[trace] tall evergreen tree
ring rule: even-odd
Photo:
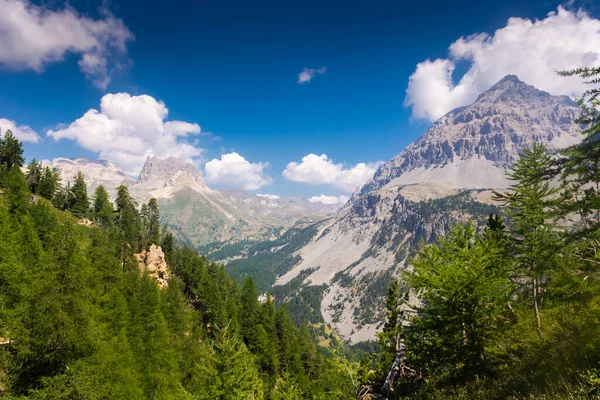
[[[403,336],[404,330],[403,325],[406,321],[405,310],[404,308],[408,299],[408,292],[405,288],[401,287],[398,279],[394,279],[388,288],[386,300],[386,320],[384,324],[383,331],[377,334],[381,350],[379,363],[380,369],[377,373],[381,379],[387,374],[399,350],[400,341]]]
[[[422,368],[434,373],[455,373],[458,378],[469,378],[485,372],[488,364],[486,350],[506,322],[503,316],[506,312],[505,305],[513,287],[508,274],[508,267],[500,248],[493,243],[479,239],[471,224],[459,224],[438,244],[422,245],[412,263],[413,271],[404,273],[403,278],[410,288],[421,297],[422,305],[416,308],[416,315],[407,329],[408,349],[414,354]]]
[[[515,165],[507,174],[508,178],[513,182],[506,193],[496,193],[496,199],[502,202],[506,207],[506,212],[512,219],[512,236],[515,265],[513,269],[515,281],[522,282],[524,278],[530,287],[529,295],[532,300],[532,307],[539,335],[543,334],[540,312],[544,290],[551,273],[560,267],[560,253],[561,242],[552,220],[557,216],[556,210],[559,199],[557,187],[551,187],[547,174],[552,162],[551,157],[543,146],[535,144],[531,150],[525,149]]]
[[[52,169],[47,166],[41,171],[41,175],[37,189],[37,193],[41,196],[51,201],[53,201],[57,192],[61,189],[60,186],[60,172],[55,168]]]
[[[149,245],[154,244],[158,246],[160,243],[160,227],[160,216],[159,207],[156,198],[150,198],[148,205],[149,218],[148,223],[148,235]]]
[[[107,191],[102,184],[95,189],[94,196],[93,210],[95,219],[105,226],[111,224],[114,216],[114,209],[112,204],[110,201],[109,195]]]
[[[73,199],[69,209],[75,216],[79,217],[83,217],[87,215],[89,211],[90,205],[89,198],[88,200],[87,186],[85,182],[83,173],[79,171],[76,176],[72,187]]]
[[[15,165],[20,168],[24,165],[23,150],[22,142],[19,141],[14,135],[11,130],[6,130],[4,135],[0,134],[0,178],[10,170]]]
[[[43,171],[41,164],[37,162],[35,158],[32,159],[27,168],[26,179],[29,189],[33,194],[38,194],[38,186],[41,180]]]

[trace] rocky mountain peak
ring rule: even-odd
[[[177,158],[169,157],[165,159],[149,156],[146,160],[137,180],[137,183],[151,183],[172,184],[176,181],[189,181],[191,180],[204,185],[202,178],[197,168],[193,165]]]
[[[531,85],[527,84],[522,81],[515,75],[507,75],[487,90],[481,94],[473,104],[473,106],[488,107],[499,104],[505,104],[532,109],[540,106],[562,104],[577,107],[576,103],[567,96],[554,96],[547,92],[538,89]]]
[[[508,75],[481,94],[473,104],[452,110],[437,121],[415,142],[390,161],[382,165],[371,180],[359,191],[354,194],[353,199],[382,187],[393,181],[397,184],[435,183],[454,188],[502,188],[508,185],[504,172],[516,161],[522,148],[529,148],[535,143],[540,143],[552,150],[569,146],[581,140],[580,127],[575,122],[580,112],[576,103],[567,96],[555,96],[524,83],[516,75]]]

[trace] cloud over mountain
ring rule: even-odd
[[[412,107],[413,117],[435,120],[454,108],[472,103],[478,95],[507,74],[514,74],[538,88],[556,95],[579,95],[585,90],[585,86],[577,77],[563,78],[557,76],[556,71],[581,67],[600,66],[600,20],[593,18],[584,11],[571,11],[559,6],[557,11],[549,13],[545,19],[534,21],[522,18],[510,18],[506,26],[498,30],[492,35],[480,33],[460,38],[449,46],[449,59],[426,60],[418,64],[415,71],[410,77],[404,105]],[[468,62],[471,66],[457,84],[453,83],[452,75],[458,62]]]
[[[105,94],[101,99],[100,110],[90,109],[81,117],[68,125],[61,126],[54,130],[48,130],[47,135],[57,140],[65,139],[74,140],[80,146],[88,150],[99,153],[100,158],[108,160],[123,168],[132,176],[138,174],[148,156],[171,157],[192,161],[201,155],[202,149],[195,147],[186,140],[186,136],[200,133],[200,128],[197,124],[180,121],[165,121],[168,115],[168,110],[164,103],[148,95],[133,96],[127,93]]]
[[[33,5],[29,0],[1,0],[0,5],[0,63],[15,70],[33,70],[40,73],[49,64],[64,60],[68,54],[76,54],[80,56],[78,63],[80,69],[97,87],[105,89],[109,83],[113,72],[128,64],[127,53],[127,42],[133,40],[133,35],[124,23],[106,10],[102,10],[103,18],[95,19],[80,14],[70,6],[60,10],[53,10],[44,6]]]
[[[288,163],[282,175],[288,180],[316,185],[328,185],[333,188],[347,192],[351,192],[358,187],[363,185],[366,181],[372,177],[380,163],[359,163],[349,168],[345,168],[341,163],[335,164],[325,153],[319,156],[315,154],[308,154],[302,158],[302,162],[292,162]]]
[[[236,152],[223,154],[220,159],[215,158],[205,164],[205,178],[208,183],[224,186],[231,188],[239,188],[247,190],[253,190],[258,189],[272,182],[271,178],[265,175],[264,170],[268,165],[268,163],[252,163],[247,160]]]
[[[349,197],[350,196],[343,196],[345,195],[337,196],[319,195],[321,196],[313,196],[309,198],[309,201],[313,203],[317,203],[318,202],[327,205],[342,205],[348,201]]]

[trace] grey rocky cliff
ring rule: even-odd
[[[138,177],[137,182],[142,184],[150,182],[156,182],[169,183],[173,184],[172,180],[181,180],[182,176],[186,176],[204,184],[201,176],[197,168],[193,165],[182,160],[171,157],[165,159],[161,159],[157,157],[148,157]]]

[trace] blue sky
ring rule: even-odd
[[[146,0],[70,1],[70,8],[60,1],[32,3],[21,0],[8,0],[1,6],[20,11],[18,24],[0,16],[0,48],[12,49],[0,59],[0,118],[29,127],[41,136],[37,143],[25,143],[27,158],[82,157],[94,158],[102,155],[133,173],[142,154],[175,155],[193,158],[213,187],[240,187],[280,195],[349,195],[352,186],[363,182],[379,161],[389,160],[423,133],[432,121],[451,108],[467,102],[503,75],[513,73],[547,91],[576,95],[582,90],[574,81],[558,83],[549,70],[600,62],[597,27],[598,7],[591,2],[574,3],[540,0],[483,2],[461,1],[400,2],[396,1],[254,1],[180,1],[158,2]],[[151,118],[129,126],[126,122],[144,120],[138,114],[120,117],[133,97],[146,94],[169,109],[164,121],[183,121],[201,126],[200,135],[194,127],[158,140],[153,136],[169,131]],[[124,150],[99,151],[106,127],[114,128],[113,139],[126,132],[132,144]],[[86,124],[66,129],[91,108],[109,116],[103,126]],[[52,33],[61,28],[43,20],[54,12],[72,37],[53,40]],[[127,92],[130,97],[113,97],[105,112],[99,109],[103,95]],[[525,67],[515,46],[541,59]],[[519,41],[513,42],[506,29],[510,17],[520,17],[511,27]],[[304,68],[315,69],[309,82],[297,83]],[[558,38],[573,36],[572,41],[540,43],[554,34]],[[18,37],[1,33],[7,29],[28,33]],[[468,38],[451,51],[450,46],[462,37]],[[171,152],[167,147],[173,144],[188,144]],[[484,41],[470,36],[483,33],[490,35]],[[568,52],[570,60],[561,60],[561,52]],[[282,176],[289,162],[297,162]],[[109,120],[123,121],[117,128]],[[126,158],[133,147],[136,157]],[[156,107],[146,101],[139,107]],[[91,45],[83,39],[90,35]]]

